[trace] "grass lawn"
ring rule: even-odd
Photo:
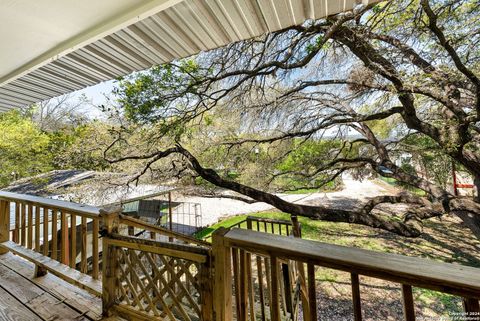
[[[354,224],[317,221],[299,217],[303,238],[328,243],[377,251],[429,258],[433,260],[458,263],[476,267],[480,267],[480,242],[462,224],[458,218],[447,216],[440,219],[435,219],[425,222],[423,235],[417,238],[406,238],[384,231]],[[365,320],[395,320],[402,317],[401,294],[398,284],[362,277],[362,297],[365,303]],[[319,282],[318,291],[322,294],[319,303],[323,308],[324,319],[330,320],[336,318],[332,311],[338,311],[338,300],[348,300],[351,294],[349,274],[325,268],[317,268],[316,277]],[[444,311],[457,312],[462,311],[460,298],[433,291],[415,288],[414,292],[417,312],[417,316],[432,317],[445,316]],[[229,227],[245,219],[247,215],[242,215],[229,218],[199,232],[197,236],[204,238],[210,236],[212,232],[220,227]],[[248,214],[259,217],[290,220],[289,214],[271,211]]]
[[[294,195],[295,194],[305,194],[321,192],[323,190],[319,189],[298,189],[300,190],[290,191],[286,191],[285,194],[290,194]]]
[[[397,180],[394,178],[385,177],[379,176],[379,179],[393,186],[398,186]],[[420,189],[410,187],[408,190],[415,194],[419,196],[425,196],[426,194],[426,192]]]

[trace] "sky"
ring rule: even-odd
[[[109,102],[106,97],[111,93],[114,88],[114,80],[111,80],[83,89],[71,93],[69,101],[76,102],[84,94],[90,102],[91,101],[92,106],[88,106],[84,106],[85,111],[88,112],[91,118],[100,118],[104,116],[101,111],[94,107],[95,106],[105,105]]]

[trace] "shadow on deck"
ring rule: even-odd
[[[34,264],[23,259],[11,253],[0,255],[0,320],[27,320],[31,321],[40,320],[102,320],[102,303],[100,298],[74,286],[51,274],[35,278],[33,277],[35,268]],[[122,320],[120,319],[110,318],[107,320]]]

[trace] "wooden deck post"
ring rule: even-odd
[[[356,273],[352,272],[351,275],[352,297],[353,304],[354,320],[357,321],[362,321],[361,299],[360,296],[360,286],[359,275]]]
[[[69,231],[68,227],[67,214],[66,212],[62,210],[61,213],[61,230],[60,235],[61,233],[60,254],[60,262],[66,265],[69,265],[69,246],[70,248],[69,239]]]
[[[307,289],[306,275],[305,271],[304,262],[296,261],[297,270],[299,275],[300,289],[300,296],[302,303],[303,315],[305,321],[313,321],[311,314],[308,287]],[[301,238],[301,226],[296,215],[291,215],[292,227],[292,233],[295,238]]]
[[[200,321],[213,321],[214,316],[213,307],[214,303],[213,290],[213,283],[212,276],[213,278],[212,261],[211,255],[206,262],[200,265],[199,277],[200,287],[201,317]]]
[[[15,228],[13,234],[13,241],[16,243],[20,243],[20,204],[17,202],[15,202]]]
[[[301,238],[301,226],[296,215],[292,215],[291,217],[292,225],[292,230],[294,237]]]
[[[471,298],[464,298],[463,303],[464,310],[467,314],[467,316],[478,316],[478,313],[480,313],[480,307],[479,300]]]
[[[105,235],[102,240],[102,247],[103,251],[102,266],[102,314],[107,317],[111,315],[109,312],[114,305],[117,297],[118,284],[118,277],[117,279],[118,271],[118,259],[116,253],[117,251],[115,246],[109,244],[109,238]]]
[[[105,316],[110,316],[109,312],[114,305],[117,298],[117,294],[119,289],[118,278],[118,271],[119,267],[116,247],[109,244],[110,235],[118,232],[119,218],[119,214],[121,213],[121,209],[115,208],[100,211],[101,231],[103,236],[102,241],[102,252],[103,250],[102,259],[102,314]]]
[[[402,284],[402,289],[403,309],[404,317],[405,321],[415,321],[415,311],[413,295],[412,288],[411,286],[406,284]]]
[[[0,242],[2,242],[9,241],[10,225],[10,204],[9,202],[4,200],[0,200]],[[8,250],[2,249],[1,248],[0,253],[0,254],[4,254],[8,252]]]
[[[215,321],[231,321],[233,318],[232,303],[232,274],[231,249],[225,242],[224,237],[228,232],[228,230],[224,228],[219,228],[213,235],[213,240],[212,242],[215,273],[214,298],[215,298]]]
[[[168,206],[169,224],[169,228],[172,232],[173,230],[173,220],[172,197],[171,192],[168,192]]]

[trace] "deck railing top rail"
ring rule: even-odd
[[[294,238],[285,238],[281,236],[240,229],[234,229],[227,232],[224,236],[224,244],[230,247],[237,247],[254,253],[300,261],[344,271],[401,283],[466,297],[480,299],[480,269],[461,265],[438,262],[426,259],[354,248]]]
[[[119,223],[140,229],[141,229],[162,235],[167,236],[173,239],[179,240],[189,244],[194,244],[202,246],[206,246],[208,247],[211,245],[209,243],[181,233],[164,228],[163,227],[147,223],[147,222],[121,214],[119,217]]]
[[[67,212],[77,213],[90,218],[95,218],[99,216],[101,209],[97,207],[75,203],[60,200],[56,200],[52,199],[29,195],[13,193],[11,192],[0,191],[0,200],[28,203],[36,206],[40,206],[50,208],[54,208],[58,210],[63,210]]]
[[[196,262],[204,263],[212,250],[208,247],[195,246],[188,244],[183,244],[145,239],[113,233],[109,235],[109,239],[108,242],[117,246],[121,246],[137,250],[143,250],[148,252],[171,256],[172,257],[186,259]]]

